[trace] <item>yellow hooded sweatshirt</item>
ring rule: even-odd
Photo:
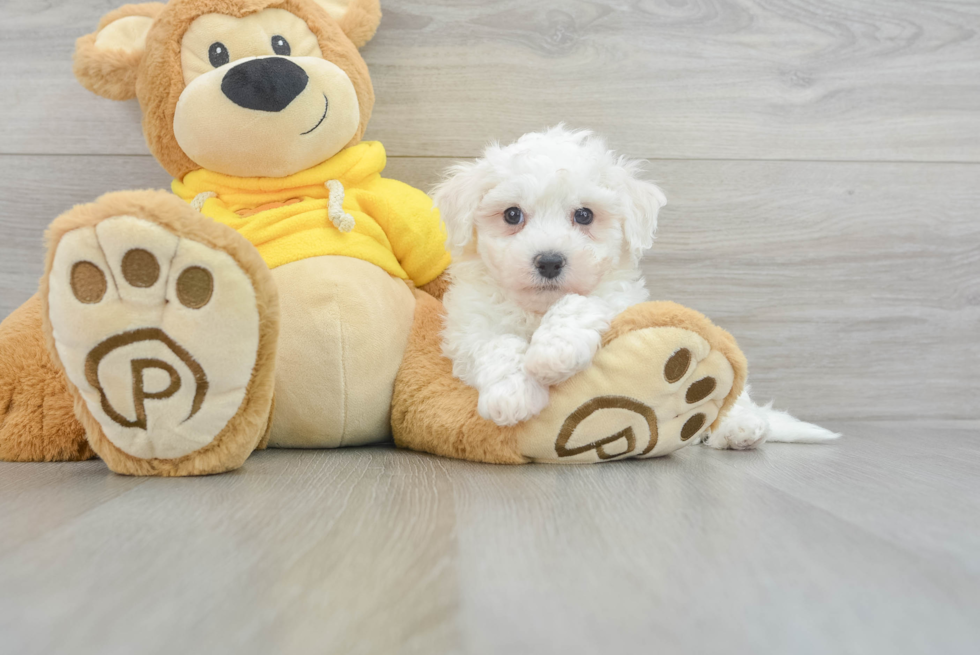
[[[438,277],[451,262],[445,247],[446,233],[437,210],[425,193],[401,182],[380,177],[386,163],[385,149],[379,142],[364,142],[342,151],[330,159],[310,169],[282,178],[244,178],[225,175],[200,169],[172,183],[173,192],[186,201],[200,205],[203,214],[238,231],[255,246],[270,268],[307,258],[324,255],[344,255],[373,263],[392,275],[422,285]],[[344,233],[335,225],[337,214],[353,217],[353,230]],[[342,212],[337,206],[330,211],[331,190],[343,192]]]

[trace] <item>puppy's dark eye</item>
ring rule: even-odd
[[[208,56],[210,62],[213,67],[217,68],[230,62],[230,57],[227,49],[223,43],[216,42],[210,45]]]
[[[291,53],[291,49],[289,43],[281,36],[277,35],[272,37],[271,41],[273,50],[277,55],[284,56],[289,56]]]
[[[588,225],[592,223],[594,219],[593,212],[587,208],[578,208],[574,214],[574,219],[577,224],[582,225]]]
[[[505,222],[511,225],[518,225],[524,222],[524,212],[518,207],[511,207],[506,209],[503,214]]]

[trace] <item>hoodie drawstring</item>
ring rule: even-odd
[[[190,204],[193,209],[202,213],[205,202],[209,199],[217,196],[216,192],[206,191],[208,192],[203,192],[196,195]]]
[[[346,233],[352,231],[355,225],[355,219],[343,210],[343,204],[345,195],[345,191],[342,183],[337,179],[326,181],[325,185],[330,193],[328,204],[328,215],[331,221],[340,232]]]

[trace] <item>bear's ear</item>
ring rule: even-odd
[[[338,22],[344,32],[357,48],[363,47],[374,35],[381,20],[380,0],[313,0],[319,5]]]
[[[126,5],[104,16],[97,31],[77,39],[73,69],[76,77],[85,88],[103,97],[115,100],[128,100],[136,96],[136,79],[145,46],[146,38],[154,20],[164,8],[164,3],[147,3]]]

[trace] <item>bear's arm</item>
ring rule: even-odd
[[[447,236],[438,209],[434,207],[431,198],[423,192],[399,181],[378,177],[366,186],[365,190],[383,202],[374,203],[373,217],[388,237],[393,253],[411,280],[419,287],[431,286],[437,293],[444,284],[437,281],[452,261],[445,245]]]

